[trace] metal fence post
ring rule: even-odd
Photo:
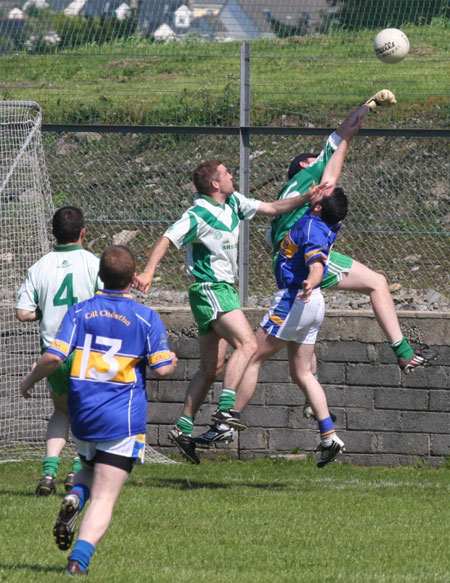
[[[249,166],[250,144],[250,134],[249,130],[250,122],[250,44],[247,42],[242,44],[240,54],[240,129],[239,133],[240,141],[240,153],[239,176],[240,192],[246,196],[249,194]],[[240,227],[239,250],[239,297],[242,306],[246,306],[248,302],[249,246],[249,230],[248,221],[241,221]]]

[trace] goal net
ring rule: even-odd
[[[15,307],[18,291],[29,267],[51,249],[50,222],[54,211],[43,149],[41,131],[42,111],[36,102],[0,101],[0,322],[0,461],[12,461],[43,458],[45,453],[45,439],[47,423],[53,411],[53,406],[45,380],[37,384],[29,400],[23,399],[19,391],[20,380],[40,354],[38,323],[21,323],[15,317]],[[146,461],[158,463],[178,463],[146,445]],[[63,458],[71,458],[75,453],[74,443],[70,440],[62,454]]]

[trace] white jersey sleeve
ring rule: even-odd
[[[53,340],[64,316],[70,306],[90,298],[99,289],[104,287],[98,277],[99,259],[91,253],[85,250],[79,244],[69,246],[57,246],[54,251],[47,254],[29,268],[25,279],[19,291],[16,308],[33,312],[38,308],[41,312],[40,331],[42,348],[48,347]]]
[[[196,216],[189,209],[185,212],[184,212],[180,219],[170,226],[163,235],[169,239],[175,246],[178,249],[192,240],[197,234],[197,228],[198,224]]]

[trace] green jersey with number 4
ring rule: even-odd
[[[39,308],[42,315],[40,323],[41,347],[45,350],[54,339],[60,324],[69,307],[76,303],[83,301],[92,297],[97,290],[103,286],[98,278],[99,260],[95,255],[83,249],[80,244],[55,246],[54,251],[47,254],[30,267],[19,292],[16,308],[32,312]]]

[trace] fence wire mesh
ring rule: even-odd
[[[319,124],[331,127],[333,114],[340,117],[358,101],[363,101],[383,85],[402,95],[398,108],[382,123],[399,127],[448,127],[448,34],[449,0],[207,0],[132,0],[128,3],[114,0],[21,0],[1,3],[0,42],[3,99],[33,99],[42,105],[45,123],[86,123],[171,125],[237,125],[239,118],[239,50],[243,40],[251,41],[252,67],[252,104],[251,121],[252,125]],[[374,35],[383,27],[400,26],[409,37],[411,48],[407,58],[396,66],[383,65],[375,56],[373,46]]]
[[[44,143],[55,205],[74,204],[84,209],[88,222],[88,247],[99,254],[110,243],[125,243],[135,251],[140,269],[145,265],[148,249],[192,202],[195,195],[191,179],[193,169],[202,159],[219,158],[231,169],[238,189],[239,141],[237,136],[118,134],[83,133],[44,133]],[[448,142],[445,138],[391,137],[355,137],[339,182],[350,196],[350,212],[335,248],[385,274],[389,282],[407,289],[434,290],[450,297],[450,196],[448,190]],[[299,136],[260,135],[251,137],[250,174],[250,195],[266,201],[273,200],[285,181],[288,162],[300,151],[319,151],[325,140],[325,136]],[[265,241],[268,218],[258,217],[250,222],[249,251],[249,304],[265,304],[274,289],[270,251]],[[186,304],[189,281],[186,273],[184,252],[171,250],[160,265],[150,296],[152,303]]]
[[[147,249],[193,200],[191,173],[196,164],[206,158],[221,158],[233,171],[239,187],[239,136],[225,134],[226,128],[238,129],[241,119],[241,48],[244,40],[250,43],[249,123],[251,127],[290,128],[334,128],[357,105],[385,86],[397,93],[397,107],[369,117],[364,128],[386,129],[386,135],[356,138],[340,180],[351,196],[351,212],[337,247],[385,274],[390,282],[449,295],[449,241],[448,134],[450,85],[448,27],[450,13],[448,0],[132,0],[23,0],[0,2],[0,97],[6,100],[36,100],[42,107],[44,124],[113,125],[194,128],[222,128],[225,135],[165,134],[87,132],[44,133],[44,140],[55,207],[67,203],[80,205],[89,219],[90,248],[99,253],[111,242],[127,242],[136,252],[141,268],[145,263]],[[306,136],[251,134],[250,146],[250,194],[271,201],[283,184],[287,162],[300,150],[315,150],[323,145],[324,135]],[[249,300],[271,293],[270,251],[263,240],[268,220],[256,219],[250,223],[249,254]],[[387,27],[401,28],[411,41],[409,55],[397,65],[386,65],[376,58],[372,45],[377,31]],[[186,301],[187,278],[182,253],[170,252],[160,268],[158,287],[151,293]],[[392,137],[388,129],[437,130],[436,137]]]

